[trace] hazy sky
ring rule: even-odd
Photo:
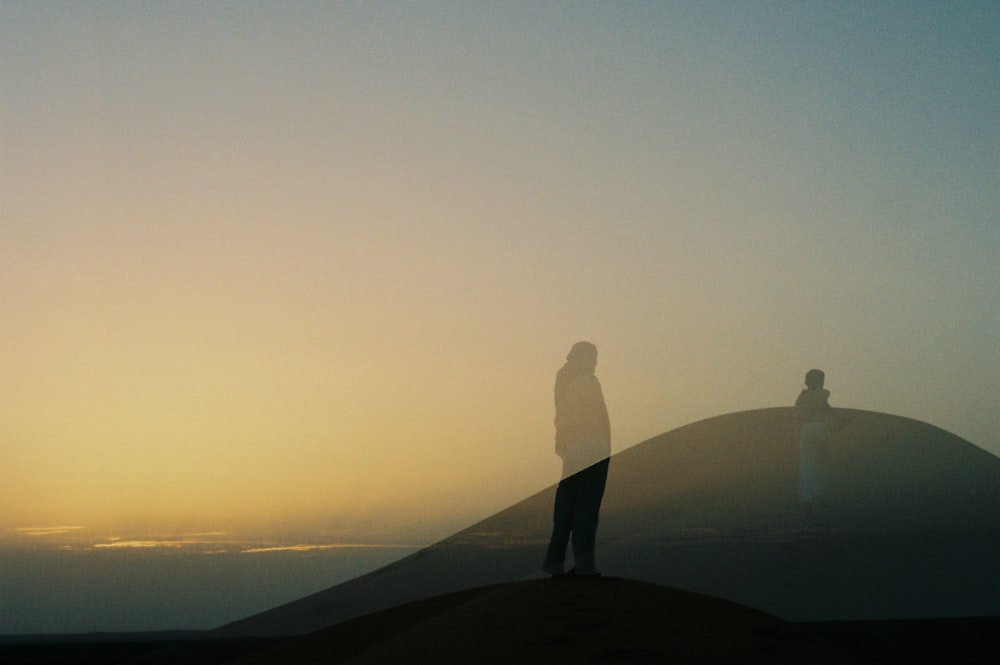
[[[825,369],[833,405],[889,412],[930,422],[1000,455],[1000,261],[1000,9],[995,2],[455,3],[122,2],[0,3],[0,541],[23,542],[27,528],[70,526],[90,540],[193,531],[315,532],[332,541],[440,538],[559,479],[552,424],[552,379],[573,341],[597,343],[616,452],[672,428],[722,413],[792,403],[810,366]]]

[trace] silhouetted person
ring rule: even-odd
[[[818,369],[811,369],[806,373],[805,380],[806,387],[799,395],[795,404],[796,415],[799,425],[800,462],[799,469],[799,497],[803,504],[806,517],[812,517],[824,499],[828,474],[830,440],[829,429],[832,416],[832,410],[828,402],[830,391],[823,387],[825,378],[824,372]]]
[[[557,372],[555,386],[555,451],[563,460],[562,478],[557,489],[554,508],[554,527],[542,569],[554,576],[571,575],[590,577],[598,575],[595,560],[595,542],[599,511],[605,488],[609,464],[610,446],[610,423],[600,383],[594,373],[597,361],[597,347],[588,342],[578,342],[571,348],[564,366]],[[574,568],[568,574],[565,570],[565,556],[570,537],[572,537]]]

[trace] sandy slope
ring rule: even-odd
[[[925,423],[873,412],[844,411],[849,424],[835,435],[828,508],[819,522],[804,522],[796,501],[797,448],[790,408],[774,408],[726,415],[679,428],[622,452],[613,458],[599,535],[599,562],[605,573],[707,594],[747,605],[791,621],[855,620],[961,616],[1000,616],[1000,580],[995,563],[1000,556],[1000,459],[963,440]],[[536,578],[548,532],[554,487],[549,488],[439,543],[377,571],[275,609],[215,630],[218,637],[304,634],[352,618],[416,600],[485,585]]]
[[[420,603],[400,613],[385,612],[277,645],[235,662],[241,665],[264,665],[272,663],[534,663],[661,663],[665,662],[790,663],[838,663],[851,661],[828,641],[776,618],[733,603],[635,581],[608,578],[597,580],[562,582],[539,580],[493,586],[455,595],[435,605]]]

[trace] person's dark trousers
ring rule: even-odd
[[[562,572],[567,546],[572,535],[572,541],[575,573],[582,575],[592,575],[597,573],[594,555],[599,512],[606,484],[610,459],[606,459],[560,481],[557,489],[554,508],[554,526],[543,569],[553,574]]]

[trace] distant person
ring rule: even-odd
[[[795,404],[796,417],[799,424],[799,437],[800,455],[798,492],[807,518],[814,517],[824,499],[829,471],[830,438],[829,431],[832,415],[832,410],[829,404],[830,391],[824,388],[825,373],[818,369],[810,369],[805,376],[805,388],[799,395]]]
[[[598,517],[608,474],[610,450],[610,423],[600,383],[594,373],[597,361],[597,347],[589,342],[578,342],[571,348],[564,366],[557,372],[554,391],[555,403],[555,450],[563,462],[562,478],[557,489],[554,508],[554,526],[543,566],[544,571],[555,577],[575,576],[594,577],[599,575],[595,561],[595,546]],[[572,540],[574,568],[565,572],[565,558],[570,536]]]

